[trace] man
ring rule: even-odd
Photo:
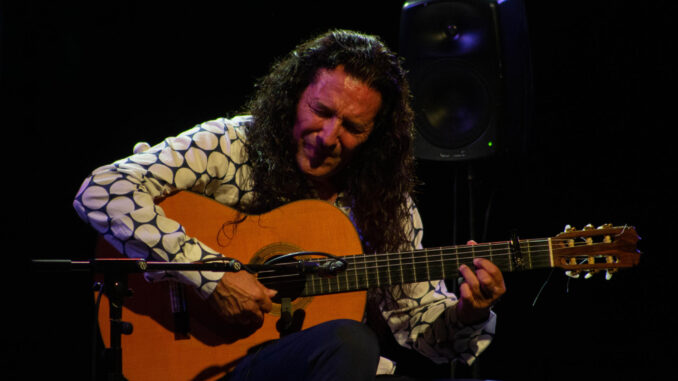
[[[94,171],[79,190],[74,205],[81,217],[95,227],[111,243],[127,256],[181,262],[204,260],[221,254],[194,238],[187,236],[179,223],[166,218],[154,201],[179,190],[191,190],[247,213],[262,213],[294,200],[315,198],[331,202],[352,218],[366,253],[394,251],[421,247],[422,223],[410,197],[414,184],[412,145],[413,116],[409,104],[409,88],[398,58],[375,37],[342,30],[327,33],[302,44],[274,66],[270,74],[259,82],[257,93],[247,108],[251,115],[210,121],[156,146]],[[487,260],[475,260],[475,271],[464,265],[459,269],[465,281],[460,287],[460,299],[446,291],[443,281],[435,281],[370,289],[365,322],[382,336],[384,326],[398,343],[438,362],[454,359],[470,363],[488,345],[494,331],[495,317],[489,308],[505,291],[502,273]],[[288,336],[245,358],[229,376],[232,380],[305,379],[368,380],[378,373],[391,373],[395,366],[386,359],[380,359],[378,340],[366,325],[342,320],[329,322]],[[249,334],[260,327],[277,291],[266,288],[253,275],[243,271],[234,273],[180,273],[148,274],[149,279],[174,278],[196,287],[226,322]]]

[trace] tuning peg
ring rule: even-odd
[[[568,224],[567,224],[564,229],[564,232],[568,232],[576,230],[575,228]]]
[[[609,281],[612,278],[614,271],[608,270],[605,273],[605,279]]]
[[[571,278],[577,279],[580,277],[580,273],[578,271],[574,271],[569,270],[565,271],[566,276],[570,277]]]

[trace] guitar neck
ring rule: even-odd
[[[511,242],[501,242],[473,245],[463,245],[381,254],[364,254],[342,257],[348,264],[346,269],[335,276],[329,277],[313,274],[308,276],[302,295],[309,296],[363,290],[367,288],[442,279],[456,279],[459,275],[459,267],[463,264],[473,267],[473,259],[478,258],[485,258],[491,261],[504,272],[552,267],[551,246],[550,239],[519,240],[520,252],[516,250]]]

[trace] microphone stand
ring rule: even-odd
[[[274,258],[263,264],[253,264],[245,265],[234,259],[223,257],[201,262],[183,263],[161,262],[150,262],[143,259],[129,258],[97,258],[86,261],[75,261],[60,259],[54,259],[32,260],[33,268],[39,271],[87,271],[104,274],[104,282],[103,291],[109,299],[110,337],[110,348],[105,349],[108,362],[108,381],[126,381],[122,371],[122,351],[121,338],[123,334],[128,335],[132,333],[133,329],[131,323],[122,321],[122,315],[124,299],[132,295],[132,291],[128,289],[128,273],[141,273],[149,271],[198,271],[237,272],[243,270],[253,273],[265,271],[290,271],[302,274],[319,274],[325,276],[333,276],[347,268],[346,260],[326,253],[318,252],[294,252]],[[289,262],[283,261],[297,256],[310,254],[324,256],[330,259],[322,263],[300,260]],[[279,328],[281,335],[290,329],[291,319],[290,315],[288,321],[282,321]],[[289,299],[284,304],[289,305]]]
[[[123,334],[131,334],[133,329],[131,324],[122,320],[123,303],[126,297],[131,296],[131,292],[128,288],[128,273],[140,273],[148,271],[207,271],[236,272],[242,270],[242,264],[235,260],[228,259],[203,263],[185,263],[151,262],[142,259],[120,258],[106,259],[97,258],[89,261],[49,260],[32,260],[33,268],[39,271],[89,271],[104,274],[104,281],[103,292],[108,296],[110,309],[109,315],[110,321],[110,348],[105,349],[109,363],[107,376],[109,381],[121,381],[126,380],[122,371],[122,351],[121,338]]]

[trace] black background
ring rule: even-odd
[[[570,280],[558,269],[506,274],[508,293],[496,307],[500,317],[495,341],[480,359],[475,377],[507,380],[656,379],[673,368],[672,279],[675,251],[669,244],[675,224],[674,189],[675,159],[670,159],[675,133],[675,7],[670,1],[571,1],[550,2],[527,0],[526,5],[534,70],[534,123],[524,138],[526,150],[468,163],[419,162],[419,175],[424,182],[417,196],[426,229],[426,247],[476,240],[505,240],[515,227],[523,238],[555,235],[568,223],[579,228],[588,223],[632,224],[638,228],[643,256],[640,266],[617,273],[610,282],[599,276],[586,280]],[[35,1],[3,1],[2,6],[2,127],[5,155],[5,225],[11,228],[5,237],[4,308],[4,350],[2,372],[20,380],[55,376],[82,380],[89,376],[90,280],[86,274],[38,274],[27,271],[28,258],[85,259],[92,255],[95,234],[77,218],[70,204],[82,180],[94,168],[130,154],[136,141],[156,142],[205,120],[235,114],[252,92],[254,79],[265,74],[271,62],[305,38],[334,27],[354,29],[379,35],[397,51],[401,1],[265,2],[194,2],[190,5],[167,2],[101,1]],[[473,229],[469,229],[468,195],[473,197]],[[472,192],[467,192],[469,168],[473,170]],[[457,210],[452,195],[457,188]],[[548,278],[540,297],[533,301]]]

